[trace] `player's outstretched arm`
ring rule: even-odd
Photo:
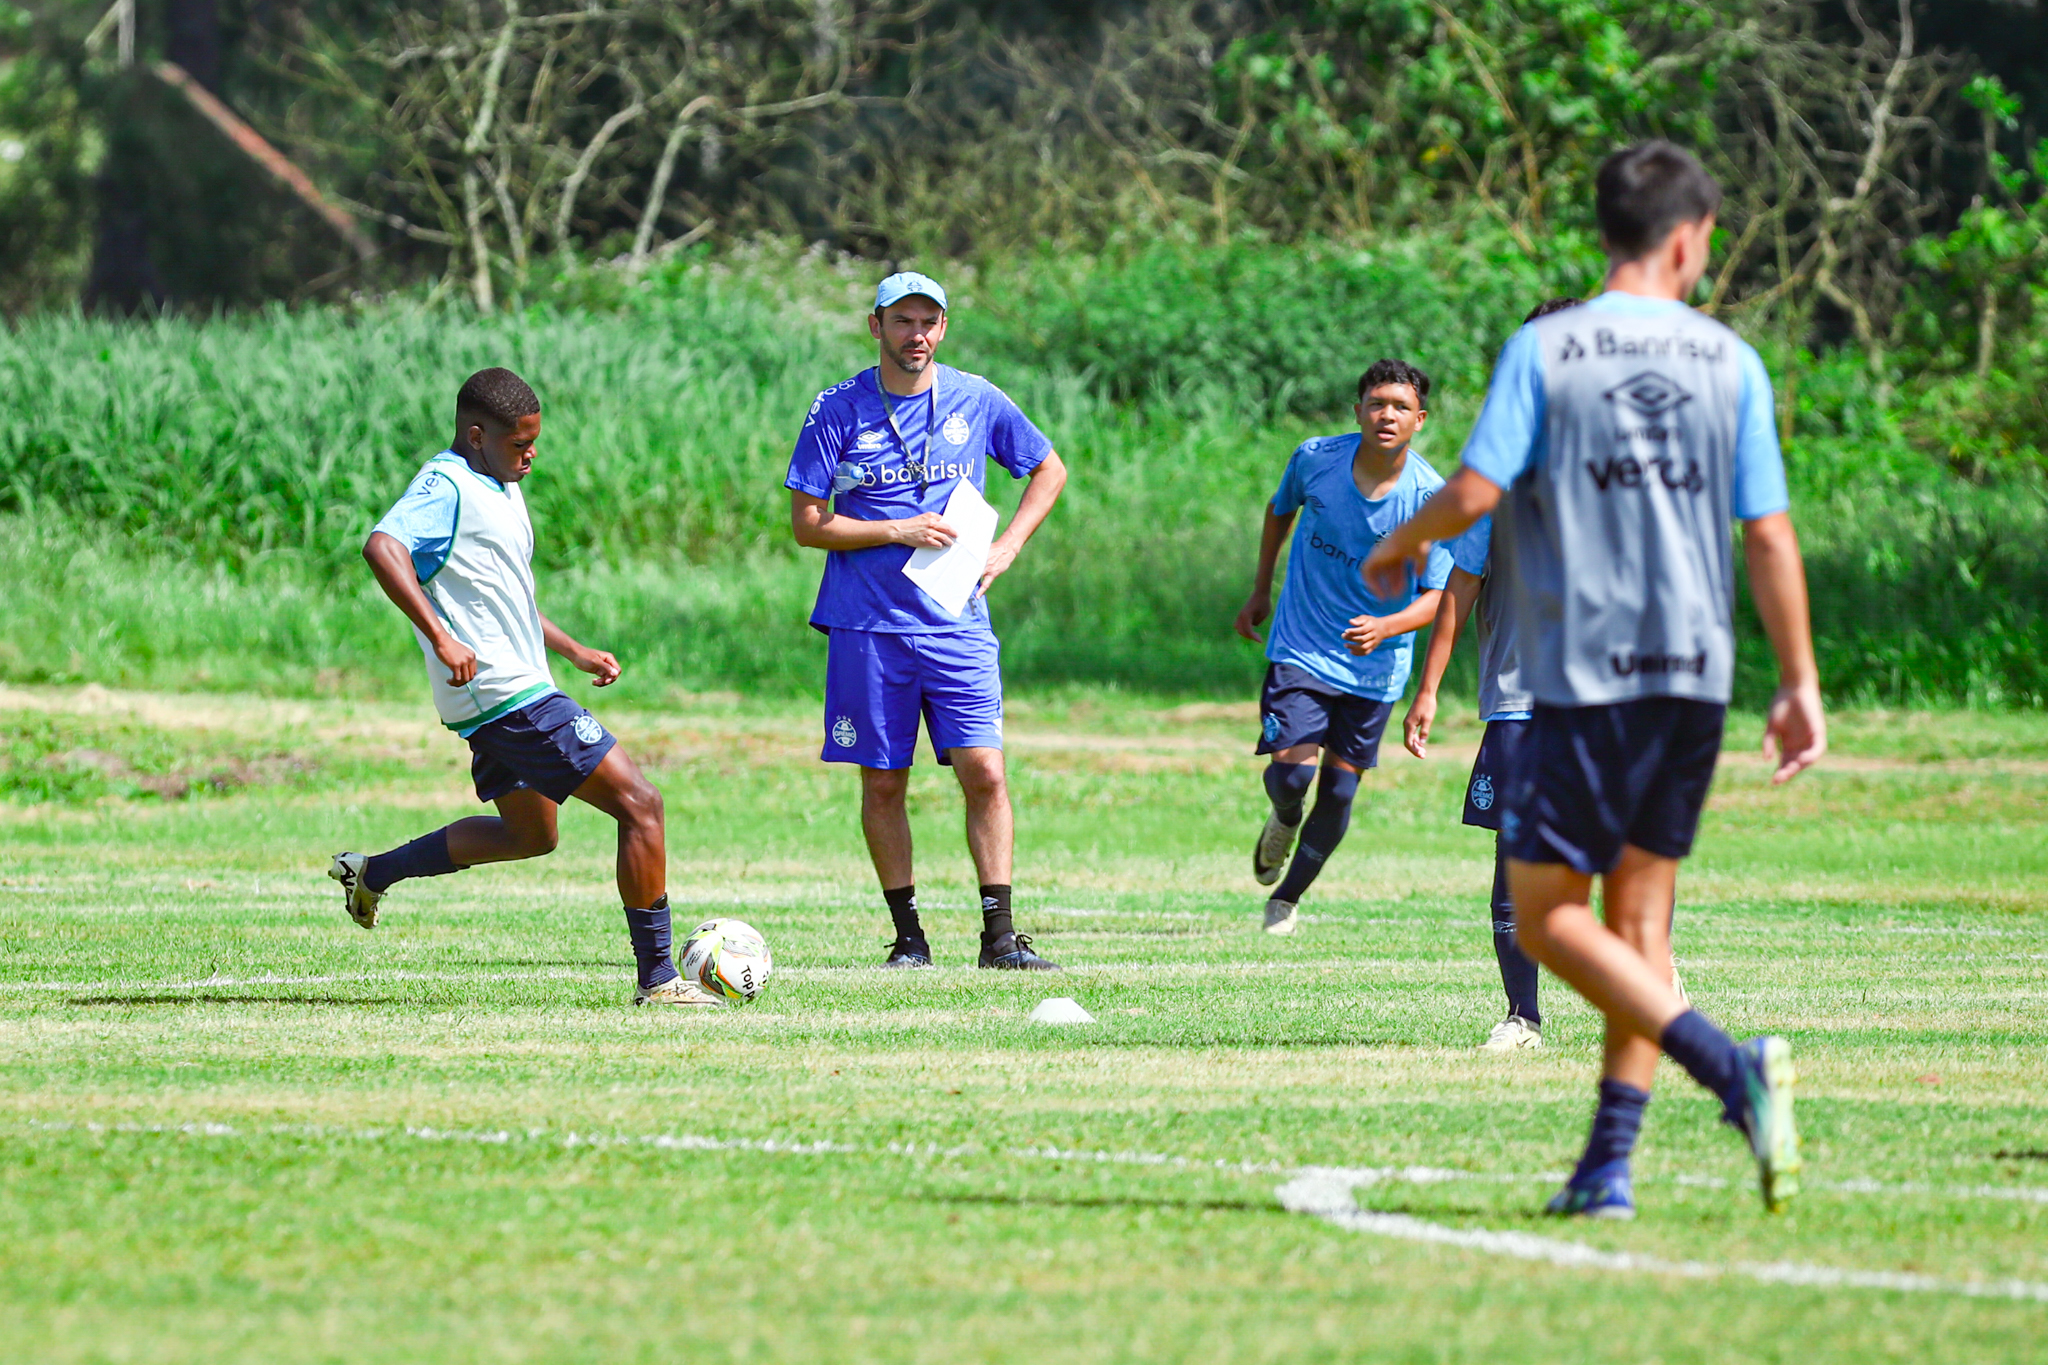
[[[614,655],[606,651],[590,649],[580,644],[544,615],[541,615],[544,643],[550,651],[568,660],[578,669],[594,676],[594,686],[605,687],[616,681],[622,670]]]
[[[1431,544],[1460,535],[1481,517],[1493,512],[1502,495],[1501,487],[1469,467],[1463,466],[1419,508],[1415,515],[1379,541],[1359,569],[1368,588],[1381,597],[1393,597],[1401,591],[1405,569],[1412,565],[1419,574],[1424,570]]]
[[[861,520],[835,511],[827,500],[792,490],[792,533],[797,543],[802,547],[844,551],[896,544],[919,548],[947,548],[958,535],[938,514],[928,513],[902,520]]]
[[[1265,514],[1252,594],[1235,619],[1234,629],[1242,638],[1263,644],[1258,628],[1270,615],[1272,585],[1279,553],[1294,523],[1296,513],[1282,515],[1274,512],[1269,501]]]
[[[384,531],[374,531],[367,540],[362,553],[385,594],[432,644],[437,658],[450,670],[450,683],[455,686],[465,685],[474,680],[476,660],[475,652],[451,634],[418,582],[409,550],[400,540]]]
[[[1786,782],[1818,760],[1826,750],[1825,724],[1811,633],[1808,591],[1798,541],[1788,513],[1779,512],[1744,523],[1744,548],[1754,602],[1780,665],[1780,684],[1770,706],[1762,748],[1765,759],[1776,763],[1773,784]]]
[[[1019,553],[1055,505],[1067,481],[1067,469],[1056,452],[1049,452],[1031,471],[1017,510],[1009,525],[992,544],[983,574],[976,589],[977,595],[985,595],[992,582],[1011,566]]]
[[[1426,757],[1427,743],[1438,706],[1438,691],[1454,650],[1455,640],[1475,604],[1483,581],[1481,577],[1454,566],[1437,606],[1417,692],[1403,721],[1404,747],[1418,759]]]

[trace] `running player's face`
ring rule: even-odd
[[[1392,454],[1402,449],[1424,422],[1426,414],[1413,387],[1399,383],[1374,386],[1354,408],[1365,439],[1383,453]]]
[[[946,313],[935,301],[922,296],[912,295],[870,316],[871,334],[879,341],[883,353],[896,368],[907,374],[918,374],[929,364],[946,330]]]
[[[541,426],[540,414],[530,414],[509,427],[499,427],[494,423],[487,425],[472,425],[469,430],[470,442],[481,453],[488,473],[502,483],[517,483],[529,473],[536,454],[536,445]]]

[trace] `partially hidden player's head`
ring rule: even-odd
[[[901,272],[887,277],[878,285],[874,309],[869,318],[871,334],[878,342],[883,359],[905,375],[919,375],[931,362],[946,332],[947,306],[945,290],[935,280],[915,272]]]
[[[1691,153],[1667,141],[1651,140],[1610,154],[1596,174],[1596,212],[1603,246],[1613,266],[1642,262],[1673,278],[1682,289],[1680,297],[1688,296],[1706,269],[1711,236],[1722,195],[1719,185]]]
[[[1366,443],[1386,456],[1399,455],[1427,419],[1427,399],[1431,383],[1427,375],[1410,363],[1396,359],[1383,358],[1373,362],[1359,378],[1358,399],[1354,410]]]
[[[530,471],[541,426],[540,403],[532,388],[509,368],[493,367],[473,373],[462,385],[457,398],[457,437],[453,449],[481,471],[504,483],[517,483]]]
[[[1554,297],[1540,303],[1530,310],[1523,320],[1523,325],[1579,305],[1584,301],[1576,297]]]

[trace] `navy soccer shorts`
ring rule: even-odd
[[[829,633],[822,761],[854,763],[876,769],[900,769],[912,766],[921,719],[939,763],[950,764],[949,751],[956,747],[1003,748],[1003,708],[998,639],[987,629],[933,634],[909,634],[833,629]]]
[[[1463,815],[1464,825],[1499,831],[1505,808],[1510,776],[1514,772],[1532,723],[1526,719],[1503,719],[1488,722],[1468,783]]]
[[[1538,705],[1521,748],[1501,829],[1509,857],[1529,863],[1564,863],[1589,876],[1612,870],[1626,844],[1661,857],[1682,858],[1690,853],[1721,745],[1726,708],[1720,704],[1680,698],[1653,697],[1612,704],[1569,708]]]
[[[617,741],[591,713],[565,694],[556,692],[484,725],[468,737],[473,753],[472,775],[478,800],[491,803],[517,789],[532,789],[556,804],[564,803],[600,765]]]
[[[1304,669],[1285,663],[1269,663],[1261,696],[1261,736],[1255,752],[1263,756],[1302,744],[1315,744],[1362,771],[1376,767],[1381,737],[1392,711],[1393,703],[1352,695],[1333,688]]]

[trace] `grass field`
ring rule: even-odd
[[[1452,724],[1427,765],[1392,750],[1291,942],[1257,934],[1246,855],[1260,812],[1245,704],[1159,706],[1092,690],[1042,694],[1012,705],[1021,925],[1071,971],[1051,981],[966,971],[975,918],[950,779],[925,762],[912,786],[928,919],[944,970],[878,973],[886,931],[858,838],[851,777],[816,764],[812,708],[702,696],[663,711],[609,715],[666,791],[678,916],[738,913],[768,932],[779,975],[760,1004],[706,1015],[635,1011],[603,820],[573,809],[550,859],[399,887],[376,934],[354,929],[321,871],[334,848],[387,845],[468,810],[462,749],[416,707],[20,688],[0,699],[0,1356],[11,1361],[1435,1361],[2016,1361],[2041,1348],[2048,1306],[2048,719],[1977,712],[1842,715],[1831,765],[1773,793],[1755,759],[1730,752],[1680,897],[1679,952],[1696,1001],[1733,1031],[1782,1030],[1799,1050],[1808,1192],[1786,1218],[1761,1212],[1742,1148],[1683,1074],[1666,1068],[1638,1160],[1638,1223],[1559,1227],[1535,1214],[1582,1141],[1599,1041],[1595,1019],[1546,980],[1547,1051],[1502,1060],[1473,1050],[1502,1009],[1483,922],[1487,837],[1455,823],[1476,724]],[[1052,1030],[1023,1017],[1047,993],[1076,996],[1100,1022]]]

